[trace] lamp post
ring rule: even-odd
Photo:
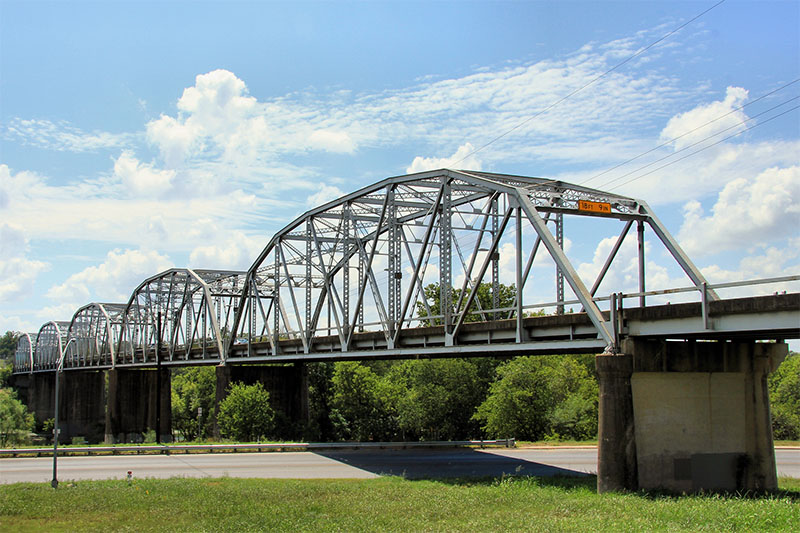
[[[59,425],[60,391],[59,382],[60,384],[60,375],[63,371],[64,357],[69,346],[76,338],[71,338],[61,353],[59,358],[55,374],[55,394],[54,409],[53,446],[53,475],[51,485],[54,489],[58,487],[57,470],[58,442],[60,431]]]

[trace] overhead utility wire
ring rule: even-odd
[[[721,119],[745,108],[800,81],[800,77],[790,82],[751,101],[711,120],[680,135],[672,138],[653,148],[616,165],[585,180],[580,183],[582,185],[621,167],[672,143]]]
[[[583,90],[599,81],[611,73],[644,53],[690,24],[726,1],[727,0],[720,0],[718,2],[653,42],[642,48],[627,58],[612,67],[577,89],[574,90],[565,96],[528,118],[471,152],[452,164],[452,168],[456,168],[458,164],[491,145],[538,117],[542,115]]]
[[[721,143],[727,140],[771,121],[795,110],[800,109],[800,104],[783,112],[773,116],[757,124],[755,124],[743,130],[728,136],[714,143],[699,149],[676,160],[667,163],[642,175],[632,178],[629,180],[611,188],[613,190],[639,179],[680,161]]]
[[[660,162],[673,157],[678,154],[695,146],[720,135],[732,129],[747,123],[761,116],[800,98],[800,96],[795,96],[764,111],[721,130],[713,134],[692,143],[672,153],[666,155],[647,164],[623,174],[604,183],[601,187],[606,187],[613,183],[645,169]],[[653,152],[651,150],[645,153]],[[665,146],[663,144],[658,147]]]

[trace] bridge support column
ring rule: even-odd
[[[105,427],[105,373],[101,371],[67,371],[60,374],[62,381],[60,385],[59,414],[60,437],[58,442],[67,444],[71,442],[73,437],[82,437],[92,444],[103,440]]]
[[[600,435],[598,455],[598,491],[646,489],[663,489],[680,492],[693,492],[703,490],[775,490],[777,482],[766,376],[787,356],[787,345],[780,343],[728,342],[673,342],[626,339],[622,345],[624,356],[598,356],[596,361],[600,382]],[[635,482],[631,481],[630,457],[635,461]]]
[[[55,411],[55,372],[40,372],[27,375],[29,376],[26,396],[20,395],[19,397],[26,405],[29,412],[33,412],[37,426],[41,426],[45,421],[54,417]]]
[[[636,446],[634,426],[633,400],[631,389],[631,379],[633,367],[631,354],[618,355],[601,355],[596,357],[596,367],[599,379],[598,467],[598,493],[638,489]]]
[[[170,372],[168,368],[161,368],[161,388],[157,392],[158,370],[152,369],[113,369],[108,371],[108,399],[106,413],[106,432],[105,439],[107,443],[124,442],[142,442],[144,433],[151,429],[159,431],[161,442],[168,442],[172,440],[171,427],[171,387]],[[158,416],[156,412],[157,406],[157,394],[161,394],[160,411],[160,428],[156,429]]]
[[[216,367],[216,405],[214,431],[215,437],[220,438],[220,430],[216,421],[221,402],[227,397],[228,387],[233,383],[239,382],[250,385],[260,382],[269,393],[271,406],[276,412],[276,420],[279,425],[278,430],[283,438],[299,438],[303,427],[308,421],[309,416],[308,393],[308,376],[306,364],[295,363],[291,365],[248,365],[244,366],[230,365]]]

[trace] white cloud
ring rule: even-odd
[[[171,181],[175,176],[175,171],[155,169],[153,165],[140,162],[130,151],[125,151],[114,161],[114,176],[122,181],[128,190],[136,195],[143,196],[158,196],[170,189]]]
[[[267,239],[248,236],[239,230],[229,235],[224,235],[216,243],[198,246],[190,253],[190,263],[193,268],[207,268],[241,270],[247,270],[266,245]]]
[[[676,151],[723,131],[728,135],[744,130],[747,126],[741,123],[748,119],[743,110],[735,110],[742,106],[748,96],[748,91],[739,87],[727,87],[725,99],[701,105],[691,110],[672,117],[661,133],[661,141],[676,139],[672,144]]]
[[[709,215],[705,214],[701,204],[696,201],[689,201],[684,208],[685,218],[678,235],[681,244],[689,254],[699,255],[769,243],[781,238],[797,236],[800,229],[800,165],[787,168],[771,168],[761,172],[753,181],[742,178],[729,182],[720,193]]]
[[[348,133],[343,131],[317,130],[312,133],[309,137],[309,143],[312,147],[330,152],[349,153],[353,153],[356,147],[355,143]]]
[[[129,146],[137,135],[126,133],[119,134],[99,131],[88,133],[63,121],[55,122],[40,119],[36,120],[29,119],[13,118],[9,122],[4,131],[4,137],[11,140],[16,140],[24,144],[51,150],[71,152],[94,152],[104,149],[119,148]]]
[[[411,165],[405,170],[408,174],[444,168],[453,168],[473,170],[481,170],[482,166],[480,161],[476,155],[472,153],[475,149],[470,143],[466,143],[458,148],[455,153],[448,157],[440,158],[426,158],[419,156],[415,157]]]
[[[96,266],[92,266],[68,277],[64,283],[52,286],[47,292],[46,297],[59,302],[57,306],[48,309],[73,308],[73,311],[81,306],[93,301],[110,302],[127,302],[133,290],[145,279],[173,266],[172,262],[168,257],[153,250],[131,249],[125,250],[118,249],[109,251],[104,262]]]
[[[306,205],[313,208],[314,207],[320,206],[328,202],[339,198],[345,195],[345,193],[337,187],[324,184],[321,184],[317,192],[309,196],[306,201]]]
[[[27,258],[28,246],[28,241],[22,229],[4,222],[0,227],[0,302],[5,302],[17,300],[31,293],[36,279],[40,273],[48,269],[50,265],[45,262]]]

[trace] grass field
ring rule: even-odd
[[[800,480],[783,478],[780,482],[782,493],[768,496],[670,496],[644,493],[596,495],[594,478],[529,478],[475,481],[412,481],[396,478],[361,480],[289,480],[224,478],[116,481],[64,482],[55,491],[46,484],[19,484],[0,486],[0,531],[9,531],[450,531],[800,531]]]

